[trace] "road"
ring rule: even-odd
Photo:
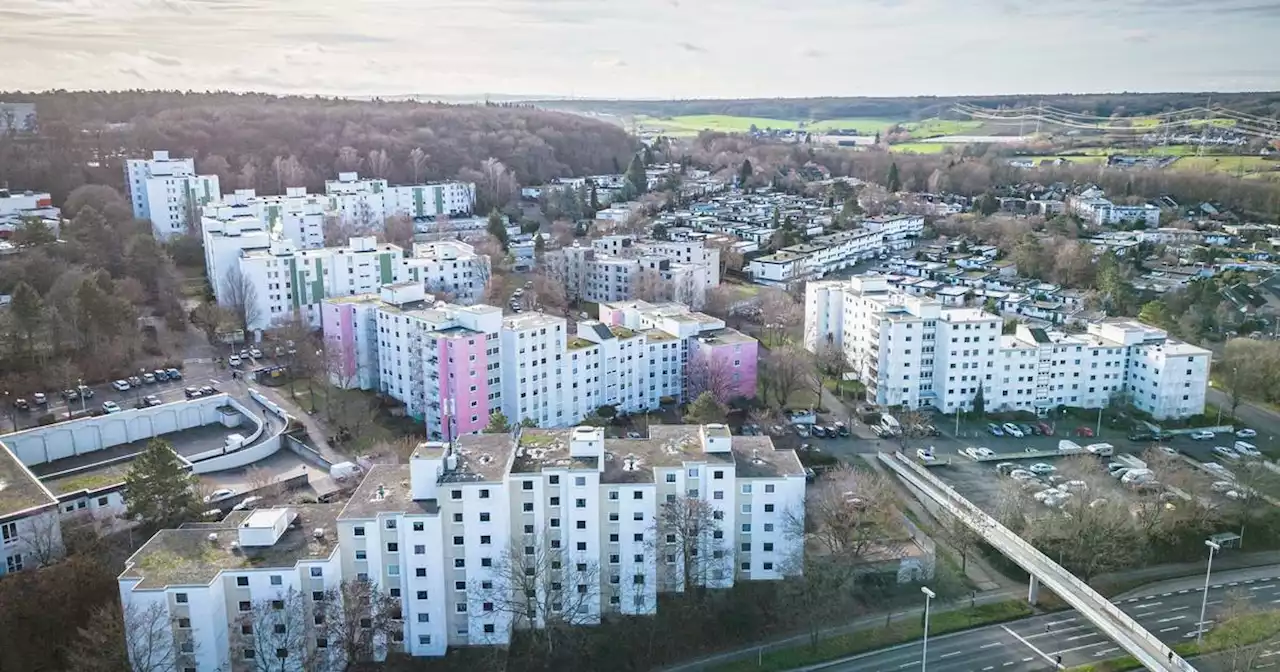
[[[1060,654],[1063,666],[1082,665],[1125,655],[1119,647],[1073,611],[1065,611],[929,639],[928,669],[933,672],[1040,672],[1054,667]],[[1194,640],[1202,596],[1201,589],[1185,588],[1116,600],[1118,606],[1166,643]],[[1215,618],[1229,598],[1247,599],[1255,608],[1275,608],[1280,602],[1280,576],[1213,584],[1210,589],[1206,625],[1211,629]],[[921,642],[912,643],[867,654],[820,668],[826,672],[895,672],[921,667]],[[1280,649],[1264,651],[1255,669],[1269,669],[1280,660]],[[1197,670],[1211,670],[1213,666],[1197,663]]]

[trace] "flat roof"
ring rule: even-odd
[[[238,528],[248,515],[231,516],[219,523],[188,524],[179,528],[160,531],[130,557],[120,579],[141,579],[137,587],[143,589],[157,589],[178,585],[208,585],[220,572],[228,571],[295,567],[300,561],[328,559],[336,551],[338,543],[336,521],[342,508],[341,504],[316,504],[285,507],[297,514],[282,536],[272,546],[240,548]],[[313,532],[319,528],[324,533],[318,538]]]
[[[56,500],[26,467],[21,463],[4,442],[0,439],[0,518],[38,506],[55,504]]]
[[[458,457],[458,468],[444,473],[443,480],[449,482],[458,482],[481,481],[492,482],[501,481],[505,475],[515,449],[513,441],[509,433],[494,434],[462,435],[456,440],[452,454]]]
[[[794,450],[777,450],[769,436],[737,436],[733,437],[732,448],[738,478],[766,478],[804,475],[804,468]]]
[[[433,513],[439,510],[434,500],[413,500],[410,476],[411,469],[409,464],[376,464],[371,466],[356,490],[345,504],[337,519],[342,520],[371,518],[381,513]]]
[[[699,340],[712,344],[725,344],[723,345],[752,343],[757,340],[735,329],[727,328],[722,328],[700,333],[695,337]]]

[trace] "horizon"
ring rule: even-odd
[[[0,90],[214,90],[355,98],[409,97],[640,101],[933,96],[1060,95],[1064,92],[1262,92],[1280,89],[1280,63],[1269,52],[1269,39],[1280,26],[1280,3],[1254,0],[1127,0],[1032,3],[1021,0],[976,0],[961,6],[941,0],[812,0],[797,8],[777,0],[704,0],[695,7],[686,0],[647,0],[617,5],[581,0],[473,0],[425,6],[410,0],[374,0],[355,10],[342,0],[9,0],[0,12],[0,58],[10,66],[0,76]]]

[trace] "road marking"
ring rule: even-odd
[[[1163,602],[1155,602],[1153,603],[1140,605],[1134,608],[1137,609],[1142,609],[1151,608],[1163,604]]]
[[[1156,623],[1162,623],[1180,620],[1186,617],[1185,615],[1179,615],[1163,619],[1159,619]]]
[[[991,648],[996,646],[1000,646],[1003,644],[1000,642],[990,642],[992,643],[984,644],[978,648],[983,649]]]
[[[1226,585],[1233,587],[1239,585],[1239,582],[1231,582]]]
[[[1186,589],[1178,591],[1177,590],[1177,594],[1185,594],[1189,592],[1189,589]]]
[[[1127,603],[1131,603],[1135,602],[1140,598],[1130,598],[1124,601]]]
[[[1030,657],[1027,657],[1023,658],[1021,662],[1029,662],[1035,659],[1032,657],[1028,656]]]
[[[1172,593],[1170,592],[1165,592],[1167,593],[1163,593],[1159,596],[1163,597],[1172,595]]]
[[[1265,651],[1259,655],[1259,658],[1264,658],[1280,654],[1280,651]]]
[[[1052,621],[1045,624],[1048,626],[1053,626],[1072,622],[1076,621],[1076,617],[1065,619],[1057,621]]]
[[[953,651],[955,652],[950,652],[942,655],[938,657],[940,658],[946,658],[958,655],[960,655],[961,651]]]
[[[1186,605],[1184,606],[1176,607],[1168,609],[1165,611],[1174,612],[1189,609],[1191,605]]]
[[[1016,633],[1008,627],[1002,625],[1001,627],[1010,635],[1022,643],[1050,663],[1054,665],[1056,670],[1059,667],[1056,660],[1036,647],[1030,642]],[[1030,657],[1024,659],[1023,662],[1027,662],[1035,659]]]
[[[1216,600],[1214,601],[1209,601],[1205,603],[1208,605],[1212,605],[1221,604],[1223,600]],[[1277,600],[1277,602],[1280,602],[1280,600]]]
[[[1257,580],[1253,579],[1249,579],[1244,581],[1245,584],[1251,584],[1255,582]]]
[[[989,666],[982,668],[982,672],[987,672],[994,669],[994,666]]]
[[[1095,636],[1099,633],[1087,633],[1085,634],[1079,635],[1067,638],[1066,641],[1072,641]]]
[[[1068,648],[1052,652],[1054,654],[1059,655],[1084,649],[1092,648],[1109,642],[1103,641],[1101,642],[1096,642]]]
[[[1223,587],[1223,585],[1221,584],[1214,584],[1210,587],[1213,589],[1219,589]]]
[[[1101,657],[1120,650],[1119,647],[1110,647],[1094,653],[1094,657]]]
[[[1014,661],[1010,661],[1002,664],[1002,667],[1006,667],[1014,664]]]
[[[1165,628],[1158,631],[1161,633],[1172,631],[1178,629],[1177,626],[1171,626],[1173,627]]]
[[[1256,665],[1254,669],[1263,669],[1271,667],[1276,665],[1275,661],[1264,665]]]
[[[921,661],[914,661],[906,663],[899,666],[898,669],[903,669],[914,666],[919,665]]]

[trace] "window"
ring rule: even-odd
[[[483,624],[483,632],[487,634],[491,634],[495,632],[495,624]]]
[[[426,568],[415,568],[415,576],[420,578],[426,577]]]
[[[460,535],[455,535],[453,538],[453,545],[460,546],[464,544],[464,537]]]
[[[458,613],[465,613],[467,610],[467,603],[463,602],[460,602],[455,604],[455,611]]]
[[[490,514],[487,512],[481,512],[479,515],[480,522],[490,522]]]
[[[466,591],[466,581],[455,581],[455,590],[460,591]]]
[[[586,521],[582,520],[578,520],[580,521],[576,521],[576,529],[585,530],[586,528]]]
[[[764,510],[766,513],[770,512],[774,512],[774,504],[765,504],[764,506]]]
[[[645,574],[637,574],[633,576],[633,585],[644,585],[645,581]]]
[[[751,514],[752,509],[750,504],[742,504],[741,507],[741,514]]]
[[[363,526],[356,526],[353,530],[353,536],[357,537],[361,537],[365,536],[365,531]]]
[[[724,472],[721,470],[717,470],[713,472],[713,479],[718,480],[722,480],[724,477]]]
[[[456,558],[454,561],[455,568],[465,568],[465,559],[460,558]]]
[[[533,482],[527,480],[522,482],[522,489],[527,491],[529,490],[533,490]]]
[[[414,522],[412,525],[412,530],[415,532],[420,532],[424,531],[425,527],[423,522]]]
[[[390,553],[398,553],[398,542],[389,542],[386,544],[387,552]]]
[[[244,660],[253,660],[256,656],[256,652],[252,649],[244,649],[242,652],[242,656]]]
[[[741,487],[741,494],[751,494],[752,490],[752,484],[743,484]]]
[[[385,521],[385,526],[387,530],[396,529],[397,525],[397,521],[394,519],[389,519]]]
[[[763,569],[767,571],[772,571],[773,569],[773,563],[771,562],[764,562],[763,565]]]
[[[271,606],[272,610],[278,611],[282,611],[284,608],[284,600],[271,600]]]
[[[184,604],[188,603],[188,595],[185,593],[175,593],[175,602],[179,604]]]
[[[188,629],[191,627],[190,618],[179,618],[177,623],[177,627],[181,629]]]
[[[642,500],[643,498],[643,491],[638,491],[638,490],[633,492],[633,499],[636,500]]]
[[[551,475],[549,478],[549,483],[552,485],[558,485],[560,481],[559,475]]]
[[[282,576],[278,575],[270,575],[270,585],[278,586],[282,584]],[[359,554],[364,552],[357,552],[357,559],[363,557]]]
[[[288,656],[288,650],[284,648],[276,648],[276,657],[279,659],[286,659]]]
[[[560,499],[558,496],[554,496],[549,499],[549,506],[560,506]]]
[[[236,578],[236,585],[239,587],[246,587],[250,584],[247,576],[240,576]]]
[[[429,613],[418,613],[417,616],[417,623],[429,623]]]
[[[414,546],[414,555],[421,555],[425,554],[425,545],[418,544]]]
[[[582,498],[578,498],[580,499],[575,499],[575,508],[586,508],[586,500]]]
[[[672,473],[668,473],[665,477],[665,483],[675,483],[677,479],[676,474]]]
[[[584,476],[576,476],[575,479],[575,485],[580,487],[586,485],[586,480]]]
[[[327,638],[323,637],[318,637],[316,640],[316,647],[321,649],[328,648],[328,643]]]
[[[238,604],[238,611],[241,613],[246,613],[251,611],[252,607],[250,601],[240,601]]]
[[[765,493],[774,493],[776,487],[772,484],[766,484],[765,487]]]
[[[312,567],[309,569],[309,573],[312,578],[318,578],[323,576],[323,568],[319,567]]]
[[[463,514],[460,512],[455,512],[453,515],[453,523],[463,523]]]

